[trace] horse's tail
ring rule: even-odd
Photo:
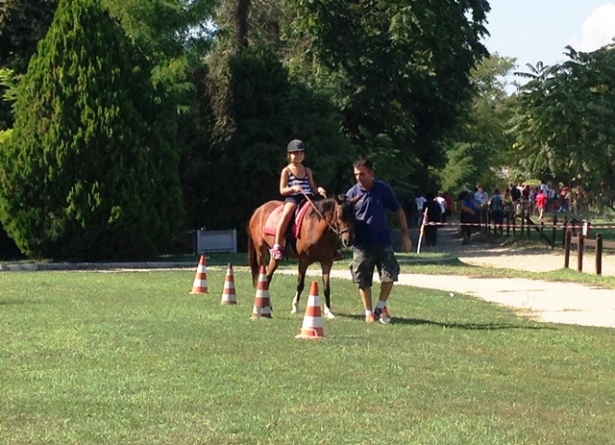
[[[248,235],[248,261],[250,265],[253,283],[253,286],[256,287],[257,285],[257,280],[259,272],[259,267],[258,265],[256,249],[252,238],[252,234],[250,232]]]

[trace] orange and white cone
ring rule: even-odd
[[[235,292],[234,278],[232,264],[228,263],[225,279],[224,286],[221,298],[221,305],[232,305],[237,304],[237,300]]]
[[[272,318],[271,314],[270,297],[268,289],[268,285],[266,268],[263,264],[260,268],[252,316],[253,319],[262,318]]]
[[[308,299],[307,305],[302,327],[299,334],[296,335],[295,338],[304,339],[324,339],[323,324],[321,313],[320,301],[318,293],[318,283],[314,280],[311,285],[310,292]]]
[[[202,255],[199,262],[193,284],[192,290],[189,294],[204,294],[208,293],[207,281],[206,262],[206,257]]]

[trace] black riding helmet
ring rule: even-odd
[[[287,153],[300,152],[306,151],[305,150],[305,145],[302,141],[298,139],[293,139],[295,140],[290,141],[287,147]]]

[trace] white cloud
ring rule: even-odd
[[[583,23],[581,31],[581,37],[573,36],[571,46],[578,51],[589,52],[593,51],[607,44],[612,43],[615,36],[615,5],[612,1],[595,9],[589,17]]]

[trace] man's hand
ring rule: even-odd
[[[408,231],[408,227],[404,211],[400,208],[396,213],[399,222],[399,226],[401,230],[402,236],[401,242],[402,244],[402,248],[403,252],[408,253],[412,250],[412,244],[410,240]]]
[[[402,245],[402,250],[405,254],[410,252],[412,248],[412,244],[408,233],[403,234],[402,232],[402,237],[401,241]]]

